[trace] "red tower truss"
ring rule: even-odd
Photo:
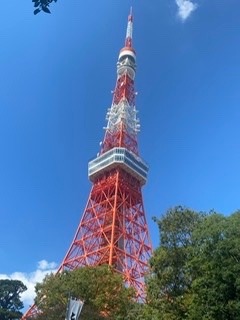
[[[148,261],[152,252],[152,248],[145,216],[141,188],[146,182],[148,170],[148,166],[139,155],[138,151],[137,136],[140,126],[135,105],[135,95],[134,82],[136,67],[136,54],[132,44],[133,17],[131,11],[128,18],[127,31],[125,41],[125,45],[120,51],[117,64],[117,79],[111,107],[107,110],[107,124],[104,138],[101,147],[99,155],[88,164],[88,175],[93,184],[86,207],[72,243],[58,271],[71,270],[85,266],[94,266],[104,264],[110,265],[123,275],[126,285],[135,288],[138,300],[144,299],[144,276],[148,269]],[[26,319],[37,311],[34,305],[21,319]]]

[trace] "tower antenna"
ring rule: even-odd
[[[127,30],[126,34],[125,43],[125,47],[132,47],[133,28],[133,20],[132,7],[130,7],[130,12],[128,18]]]

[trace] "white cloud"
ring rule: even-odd
[[[41,282],[47,274],[53,272],[53,273],[57,271],[56,266],[58,265],[54,262],[49,262],[45,260],[42,260],[38,262],[37,269],[34,271],[29,273],[19,272],[15,272],[9,275],[5,274],[0,274],[0,279],[6,279],[19,280],[23,282],[27,287],[27,290],[21,295],[21,299],[24,303],[24,307],[27,308],[31,305],[33,304],[33,302],[35,295],[35,286],[37,282]]]
[[[184,21],[190,16],[192,12],[196,10],[198,6],[197,4],[192,2],[192,0],[175,0],[178,7],[178,16],[180,17],[182,21]]]
[[[50,270],[55,269],[57,265],[56,264],[55,262],[49,262],[45,260],[42,260],[38,262],[38,269],[43,270]]]

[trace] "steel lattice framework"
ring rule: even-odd
[[[148,169],[147,165],[140,157],[138,151],[137,136],[140,126],[135,105],[135,95],[134,82],[136,67],[136,55],[132,45],[132,37],[133,17],[131,11],[128,19],[127,30],[124,47],[120,51],[117,66],[117,79],[112,104],[107,113],[108,122],[99,155],[93,160],[89,162],[88,171],[89,178],[93,184],[86,207],[72,243],[58,271],[71,270],[85,266],[94,266],[104,264],[110,265],[123,275],[126,285],[135,288],[138,300],[144,299],[144,276],[148,269],[148,261],[151,255],[152,251],[144,210],[141,188],[146,182]],[[27,319],[37,312],[37,308],[33,305],[22,319]]]

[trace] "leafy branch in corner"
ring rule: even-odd
[[[36,9],[34,11],[34,15],[35,15],[42,11],[46,13],[49,13],[50,15],[51,11],[50,12],[49,7],[50,3],[55,2],[57,2],[57,0],[32,0],[33,3],[34,1],[34,6]]]

